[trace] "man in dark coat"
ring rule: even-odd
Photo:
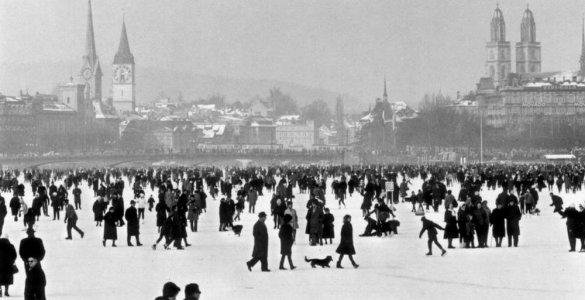
[[[28,275],[29,268],[28,261],[30,257],[35,258],[38,262],[39,266],[45,255],[45,250],[44,245],[42,239],[38,238],[34,236],[35,230],[31,228],[28,228],[26,234],[27,232],[28,237],[21,240],[19,248],[19,254],[24,263],[25,267],[24,268]]]
[[[496,243],[496,247],[501,247],[502,240],[505,235],[505,217],[506,219],[505,211],[502,204],[500,202],[492,212],[490,216],[490,222],[492,226],[492,234],[495,239]]]
[[[64,221],[67,225],[67,240],[72,240],[71,229],[75,229],[80,235],[82,239],[84,236],[84,232],[77,227],[76,222],[77,224],[78,217],[73,206],[74,205],[69,204],[69,203],[68,199],[65,199],[65,203],[66,207],[65,217]]]
[[[30,257],[26,259],[30,267],[27,268],[25,284],[24,299],[27,300],[46,300],[45,293],[46,279],[45,274],[40,264],[40,261],[34,257]]]
[[[1,195],[0,197],[0,236],[2,235],[4,223],[4,220],[7,214],[7,209],[5,204],[5,200]]]
[[[555,195],[551,192],[550,194],[552,202],[550,206],[554,206],[554,210],[553,213],[558,212],[560,213],[563,209],[563,201],[561,197],[557,195]]]
[[[82,192],[80,188],[76,185],[72,192],[73,196],[74,194],[74,199],[75,209],[81,209],[81,194]]]
[[[10,206],[13,217],[14,215],[14,220],[15,222],[18,221],[19,209],[20,211],[21,205],[20,200],[17,194],[15,192],[14,195],[10,202]]]
[[[574,205],[571,205],[563,211],[559,211],[562,217],[567,219],[566,224],[568,237],[570,245],[569,252],[575,252],[576,243],[576,239],[580,238],[582,242],[581,251],[585,251],[583,247],[583,239],[581,238],[585,230],[582,220],[580,220],[580,213],[575,209]]]
[[[287,270],[284,267],[284,261],[287,256],[289,264],[291,270],[297,268],[293,265],[291,257],[292,251],[292,246],[294,241],[293,228],[291,225],[291,222],[293,218],[292,215],[286,214],[284,217],[284,222],[279,231],[279,235],[281,247],[281,258],[279,268],[281,270]]]
[[[258,216],[259,220],[255,224],[253,228],[254,243],[254,247],[252,255],[252,259],[246,263],[248,270],[251,271],[253,266],[259,261],[261,262],[261,270],[264,272],[269,272],[267,259],[268,253],[268,233],[267,228],[265,224],[266,218],[266,213],[260,212]]]
[[[506,208],[507,232],[508,236],[508,246],[512,248],[512,239],[514,243],[514,247],[518,247],[518,237],[520,234],[519,222],[522,216],[520,209],[517,204],[518,203],[511,200]]]
[[[139,239],[139,221],[137,209],[135,207],[135,201],[131,199],[130,206],[125,213],[125,218],[127,222],[127,245],[131,247],[135,246],[131,243],[131,237],[135,235],[137,246],[142,246]]]
[[[442,256],[446,254],[447,251],[443,249],[443,248],[440,244],[437,239],[437,232],[436,228],[441,229],[439,230],[444,230],[444,228],[443,228],[437,224],[429,220],[424,216],[422,216],[421,219],[423,225],[419,235],[419,238],[421,238],[424,232],[427,231],[428,237],[428,246],[429,252],[425,255],[429,256],[432,255],[432,247],[433,241],[442,251]]]

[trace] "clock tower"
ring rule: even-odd
[[[82,67],[80,71],[80,81],[85,87],[84,93],[86,101],[98,100],[101,101],[102,95],[102,72],[96,50],[93,26],[91,0],[88,0],[89,13],[88,14],[88,23],[86,37],[86,53],[82,59]]]
[[[123,21],[122,31],[118,50],[114,58],[113,67],[113,93],[112,97],[114,106],[119,114],[134,112],[135,108],[135,68],[134,57],[130,50],[126,29],[125,21]]]

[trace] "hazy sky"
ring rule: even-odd
[[[92,0],[97,49],[104,72],[111,72],[111,63],[117,49],[124,11],[131,49],[139,66],[153,66],[171,69],[189,69],[201,74],[238,78],[271,79],[302,84],[354,95],[367,102],[381,96],[383,79],[387,76],[390,99],[416,103],[425,92],[441,91],[449,95],[473,89],[479,77],[484,75],[485,43],[489,38],[490,23],[497,1],[475,0],[424,0],[338,1],[254,0],[236,1],[208,0]],[[84,51],[87,16],[87,0],[0,0],[0,67],[12,63],[55,61],[71,63],[74,72],[78,72]],[[577,70],[581,48],[581,25],[585,1],[569,0],[540,0],[528,2],[536,20],[536,37],[542,44],[542,71]],[[514,43],[519,40],[521,18],[526,6],[526,1],[499,1],[506,23],[508,40]],[[5,87],[0,81],[0,92],[13,93],[22,87]]]

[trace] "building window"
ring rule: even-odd
[[[70,97],[67,97],[67,104],[71,103],[70,102]]]

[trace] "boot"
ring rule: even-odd
[[[337,268],[339,269],[343,269],[342,265],[341,267],[341,263],[339,260],[336,265]]]

